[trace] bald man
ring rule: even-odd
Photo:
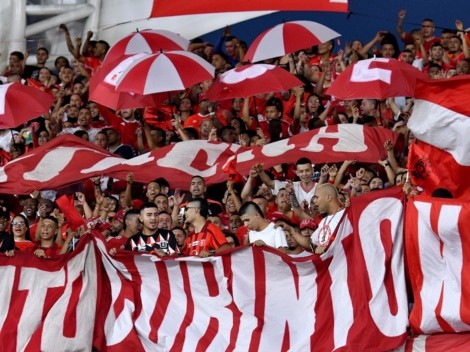
[[[323,254],[327,248],[334,239],[333,235],[344,214],[344,209],[340,203],[337,188],[330,184],[324,184],[317,186],[313,200],[314,206],[317,212],[326,215],[322,220],[317,228],[310,238],[302,236],[299,232],[292,233],[294,240],[306,249],[314,249],[316,254]]]

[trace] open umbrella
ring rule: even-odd
[[[90,78],[89,93],[89,99],[97,103],[115,110],[146,107],[157,106],[169,97],[165,94],[153,94],[145,95],[133,93],[116,91],[116,82],[125,70],[129,66],[145,54],[138,54],[128,57],[124,57],[111,63],[103,64],[97,72]]]
[[[159,29],[161,30],[146,30],[134,32],[120,40],[110,48],[104,60],[104,63],[112,62],[125,55],[128,56],[143,53],[147,53],[149,54],[162,51],[179,50],[187,50],[189,45],[189,41],[177,34],[170,31]]]
[[[319,23],[311,21],[292,21],[277,25],[272,28],[265,31],[257,37],[247,51],[244,57],[244,61],[256,62],[275,57],[279,57],[306,48],[323,43],[340,36],[340,34],[325,26]]]
[[[385,99],[389,97],[405,96],[406,97],[414,96],[415,87],[418,79],[426,79],[426,75],[416,68],[407,63],[390,58],[372,58],[365,60],[361,60],[349,67],[336,78],[326,92],[327,94],[343,100],[364,98],[379,99]]]
[[[145,54],[128,67],[117,80],[117,91],[135,93],[147,95],[148,94],[173,91],[182,90],[195,84],[206,80],[213,79],[215,68],[209,63],[196,54],[184,51],[169,51],[155,54]]]
[[[252,96],[258,94],[274,92],[286,91],[291,88],[297,86],[301,86],[305,84],[296,77],[284,69],[273,65],[263,64],[251,64],[243,66],[239,66],[224,73],[217,78],[204,96],[211,100],[223,100],[232,98]]]
[[[45,92],[37,88],[26,86],[19,83],[9,83],[11,84],[0,85],[0,128],[11,128],[16,127],[29,120],[40,116],[48,112],[54,100],[53,95]]]

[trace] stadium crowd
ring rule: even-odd
[[[284,56],[264,61],[283,68],[300,78],[305,84],[287,91],[233,99],[229,101],[210,101],[204,96],[213,81],[205,81],[172,96],[160,105],[114,111],[88,99],[89,79],[99,68],[109,48],[106,42],[92,40],[94,34],[89,32],[84,42],[71,36],[66,25],[60,25],[71,55],[58,57],[50,66],[46,47],[36,49],[36,65],[26,65],[27,54],[11,52],[8,66],[1,76],[2,83],[19,82],[51,93],[55,99],[48,113],[16,128],[0,130],[0,162],[2,166],[60,135],[73,134],[126,159],[181,141],[200,139],[238,144],[242,146],[261,146],[324,126],[336,124],[356,124],[391,129],[398,134],[396,142],[387,141],[384,146],[388,158],[373,164],[360,164],[353,160],[317,165],[305,157],[267,169],[256,163],[242,182],[230,180],[223,184],[207,186],[203,177],[195,175],[185,191],[173,188],[170,181],[155,175],[155,180],[147,184],[135,183],[131,172],[124,181],[101,176],[61,189],[36,191],[29,195],[0,194],[0,251],[11,257],[17,251],[28,251],[39,257],[54,257],[72,251],[81,236],[90,231],[106,236],[110,254],[125,250],[153,253],[161,257],[175,255],[196,255],[202,257],[244,244],[269,246],[294,256],[323,253],[334,237],[333,233],[351,199],[378,189],[400,185],[408,193],[417,192],[407,177],[407,151],[413,137],[406,125],[413,108],[413,97],[352,100],[333,103],[325,91],[346,68],[360,60],[374,56],[399,59],[422,70],[431,80],[470,74],[470,36],[465,33],[463,23],[456,20],[454,29],[444,29],[438,34],[432,19],[423,19],[421,27],[408,32],[402,27],[407,13],[402,9],[398,14],[396,29],[378,32],[368,43],[357,39],[336,51],[334,40]],[[201,56],[213,65],[217,76],[243,63],[248,44],[225,28],[219,42],[212,44],[199,38],[191,41],[189,50]],[[72,226],[62,207],[55,202],[61,194],[74,194],[74,208],[84,221],[84,226]],[[439,189],[439,196],[453,196]]]

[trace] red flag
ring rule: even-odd
[[[223,166],[222,171],[228,175],[228,180],[233,182],[236,183],[244,182],[245,180],[241,174],[237,172],[236,167],[236,161],[234,158],[230,158],[228,162]]]
[[[180,0],[154,0],[152,11],[150,17],[161,17],[213,13],[237,12],[252,11],[317,11],[348,12],[348,0],[336,0],[294,1],[274,0],[267,1],[265,0],[236,0],[228,2],[224,1],[198,0],[194,1]]]
[[[469,199],[470,173],[470,138],[467,137],[470,130],[470,106],[461,103],[467,100],[470,87],[470,80],[464,76],[451,79],[433,82],[418,82],[416,90],[416,99],[413,113],[409,121],[408,126],[419,140],[426,142],[430,145],[420,143],[412,146],[411,155],[408,166],[411,171],[411,181],[423,187],[426,193],[430,193],[437,187],[446,188],[457,198]]]
[[[56,203],[64,215],[71,229],[74,230],[83,225],[85,225],[85,222],[74,206],[74,199],[73,195],[68,195],[64,194],[64,195],[57,199],[56,198]]]

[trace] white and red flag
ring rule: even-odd
[[[205,259],[190,257],[164,258],[123,251],[112,257],[108,255],[104,239],[99,235],[83,237],[74,252],[59,258],[43,259],[28,253],[18,253],[12,258],[0,255],[0,269],[3,284],[0,288],[0,350],[48,351],[61,350],[91,350],[92,345],[100,351],[347,351],[388,351],[403,346],[406,337],[408,308],[403,269],[403,211],[402,192],[396,188],[370,194],[353,200],[336,234],[336,239],[324,255],[293,258],[270,248],[245,246]]]
[[[466,201],[418,196],[409,200],[406,211],[406,262],[413,292],[414,304],[409,318],[412,331],[417,334],[450,333],[470,332],[470,265],[468,259],[470,255],[470,204]]]
[[[327,0],[305,1],[291,1],[287,2],[282,0],[273,0],[269,1],[261,0],[236,0],[228,2],[216,2],[209,0],[198,0],[194,1],[178,0],[154,0],[152,11],[150,17],[162,17],[188,15],[214,13],[244,12],[263,11],[275,12],[280,11],[319,11],[348,12],[348,0]]]
[[[403,213],[402,192],[398,188],[355,199],[336,235],[335,242],[324,255],[293,258],[266,247],[245,247],[203,260],[194,257],[160,261],[153,256],[131,255],[125,252],[104,260],[111,295],[101,295],[97,325],[104,330],[96,334],[94,345],[102,351],[142,350],[241,351],[384,351],[396,348],[405,343],[408,311],[403,266]]]
[[[202,140],[185,141],[164,147],[130,159],[123,159],[77,137],[70,135],[59,136],[51,141],[0,167],[0,186],[3,193],[18,194],[28,194],[37,189],[52,189],[68,185],[95,176],[105,175],[124,180],[129,172],[133,172],[135,181],[147,183],[158,177],[164,177],[169,181],[172,188],[188,189],[192,175],[204,176],[207,185],[226,181],[228,177],[224,172],[229,164],[236,165],[236,170],[231,170],[247,176],[253,164],[260,162],[267,168],[278,164],[280,160],[294,162],[302,157],[308,157],[315,163],[338,162],[352,159],[362,162],[375,162],[385,156],[384,144],[386,140],[394,140],[396,135],[388,129],[367,127],[358,125],[334,125],[303,133],[296,136],[260,147],[242,148],[238,144],[214,143]]]
[[[416,99],[414,109],[409,121],[408,126],[419,141],[411,145],[410,156],[408,166],[412,182],[423,188],[428,195],[437,188],[446,188],[453,194],[454,198],[461,198],[470,199],[470,140],[469,136],[470,130],[470,106],[464,102],[468,100],[468,92],[470,88],[470,80],[466,77],[459,77],[450,79],[433,82],[418,82],[416,92]]]

